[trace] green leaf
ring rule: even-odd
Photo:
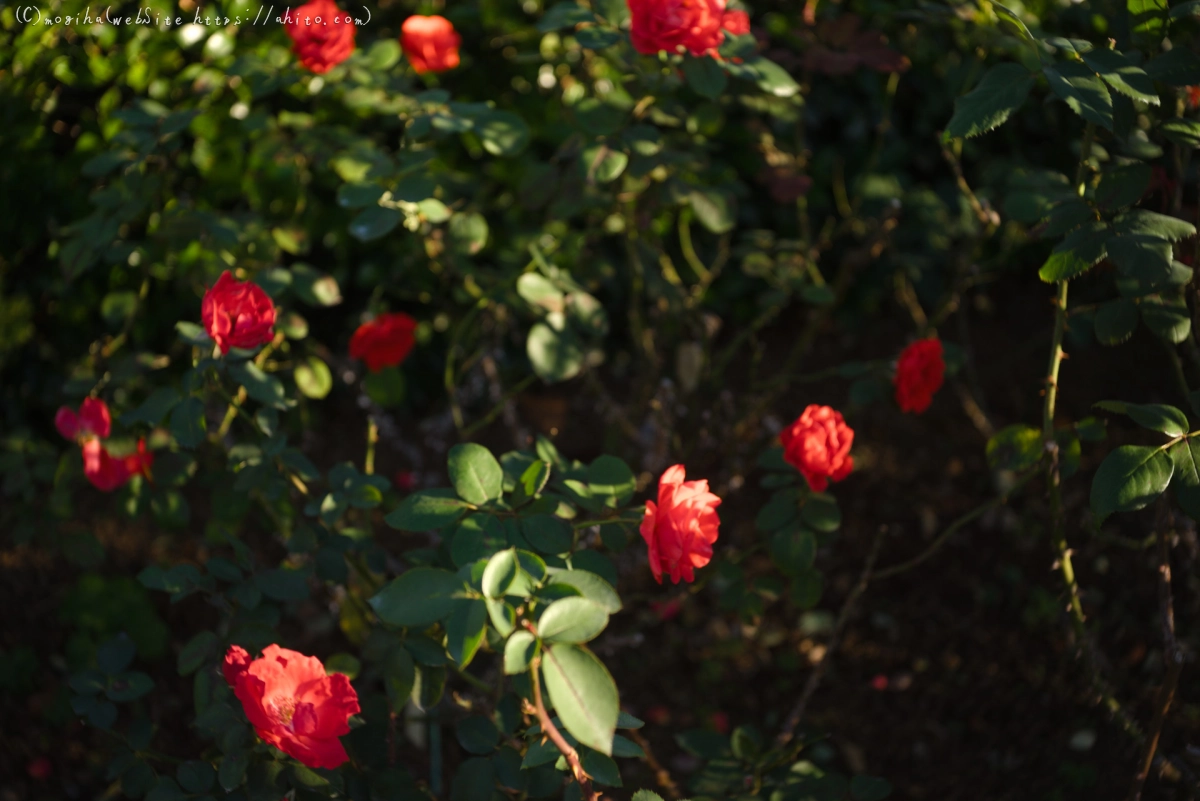
[[[218,772],[218,781],[222,788],[229,792],[234,790],[241,785],[245,778],[250,754],[248,750],[242,750],[225,755],[220,764]]]
[[[1145,66],[1145,70],[1154,80],[1163,82],[1176,87],[1185,87],[1200,84],[1200,57],[1187,46],[1176,46],[1150,60]]]
[[[1172,142],[1186,148],[1200,148],[1200,121],[1190,120],[1179,118],[1173,118],[1163,122],[1159,129],[1163,136]]]
[[[415,679],[410,699],[422,711],[430,710],[440,701],[444,693],[447,671],[445,667],[418,666],[416,668]]]
[[[464,591],[464,583],[456,575],[446,570],[428,567],[418,567],[406,571],[383,588],[369,603],[383,621],[394,626],[415,627],[422,628],[449,616],[455,609],[456,595]]]
[[[340,304],[342,300],[338,283],[333,277],[303,263],[296,263],[290,266],[293,278],[293,289],[300,299],[309,305],[326,307]]]
[[[143,697],[153,690],[155,684],[153,680],[148,674],[138,671],[133,671],[114,675],[106,694],[109,700],[120,703],[127,703]]]
[[[890,783],[883,779],[862,775],[857,775],[851,778],[849,788],[852,801],[882,801],[890,795],[892,790]]]
[[[1153,49],[1159,45],[1166,33],[1168,10],[1167,0],[1127,0],[1130,34],[1135,46],[1144,49]]]
[[[1125,445],[1117,448],[1104,459],[1094,477],[1090,495],[1090,506],[1099,524],[1113,512],[1136,510],[1143,508],[1155,499],[1167,488],[1173,473],[1173,461],[1158,448],[1141,446]]]
[[[448,459],[448,469],[451,480],[459,497],[471,504],[480,505],[500,497],[503,490],[503,470],[499,463],[487,448],[474,443],[462,443],[451,448]]]
[[[597,574],[584,570],[561,570],[553,572],[550,577],[551,582],[569,585],[579,591],[582,596],[598,604],[609,614],[614,614],[621,609],[621,602],[617,593],[613,586]]]
[[[126,426],[130,426],[136,423],[145,423],[156,427],[167,414],[181,401],[182,397],[178,391],[170,387],[157,388],[136,410],[121,415],[121,423]]]
[[[818,493],[810,496],[800,510],[801,518],[806,525],[819,532],[830,533],[837,530],[841,524],[842,516],[836,500],[833,496]]]
[[[630,801],[663,801],[662,797],[656,793],[650,790],[642,789],[634,793]]]
[[[397,508],[385,517],[385,521],[389,526],[404,531],[421,532],[444,527],[456,521],[468,507],[451,489],[432,489],[419,491],[405,498]]]
[[[1145,428],[1163,433],[1171,437],[1181,436],[1190,430],[1188,419],[1182,411],[1172,406],[1160,404],[1129,404],[1118,401],[1100,401],[1093,405],[1098,408],[1119,414],[1126,414],[1136,423]]]
[[[481,586],[482,591],[487,598],[494,599],[502,599],[513,585],[517,578],[520,571],[520,567],[515,549],[510,548],[499,552],[492,556],[484,570]]]
[[[769,543],[772,559],[782,572],[790,576],[796,576],[811,568],[816,554],[817,540],[811,531],[798,527],[791,527],[777,531],[771,535]]]
[[[1152,105],[1160,105],[1160,99],[1154,88],[1153,81],[1140,66],[1136,65],[1120,52],[1104,48],[1098,48],[1083,54],[1082,59],[1090,67],[1115,91],[1134,99]]]
[[[399,210],[381,206],[372,206],[359,213],[350,224],[349,229],[350,235],[362,242],[369,242],[383,237],[395,229],[403,219],[403,215]]]
[[[682,66],[683,73],[689,87],[698,94],[705,98],[715,99],[720,96],[728,85],[728,76],[716,59],[708,56],[697,57],[685,56]]]
[[[501,737],[501,733],[492,720],[484,715],[475,715],[459,720],[455,725],[456,738],[462,747],[469,753],[479,755],[490,755],[499,743]]]
[[[580,47],[591,50],[602,50],[620,42],[622,38],[621,32],[612,28],[596,25],[579,28],[575,33],[576,40]]]
[[[384,682],[392,712],[401,712],[408,705],[411,693],[416,680],[416,668],[411,655],[407,649],[402,647],[394,647],[388,655],[384,673]]]
[[[1139,162],[1105,170],[1096,189],[1096,203],[1108,210],[1116,210],[1128,207],[1138,202],[1144,195],[1149,186],[1153,176],[1153,171],[1150,165]],[[1081,201],[1075,201],[1076,206],[1082,207],[1083,217],[1075,224],[1082,224],[1092,215],[1091,209]]]
[[[463,762],[456,771],[452,780],[450,794],[450,801],[491,801],[495,780],[495,769],[491,759],[482,757],[474,757]]]
[[[507,541],[503,526],[498,518],[492,515],[479,513],[470,515],[455,529],[450,545],[452,562],[460,568],[491,556],[506,547]]]
[[[476,130],[486,151],[493,155],[506,157],[518,154],[528,146],[530,139],[530,129],[521,117],[511,111],[493,111],[476,123]]]
[[[181,447],[191,449],[198,447],[204,440],[206,436],[206,421],[203,401],[196,397],[188,397],[174,407],[170,415],[168,427],[172,435]]]
[[[556,331],[544,322],[537,322],[530,330],[526,345],[527,354],[536,374],[545,381],[552,383],[565,381],[579,374],[582,369],[584,356],[583,350],[576,336],[568,330]]]
[[[145,797],[145,801],[183,801],[184,794],[175,780],[161,775],[154,787],[149,791]]]
[[[945,131],[947,137],[969,138],[989,131],[1004,123],[1025,101],[1034,83],[1034,75],[1019,64],[1007,63],[995,66],[987,72],[973,91],[955,100],[955,111]]]
[[[195,672],[212,654],[218,643],[217,635],[210,631],[201,631],[190,640],[180,652],[177,662],[177,670],[182,677]]]
[[[546,514],[535,514],[520,520],[521,532],[529,543],[540,553],[555,555],[569,552],[573,545],[573,530],[570,524],[558,517]]]
[[[337,673],[345,676],[351,680],[355,680],[361,671],[362,665],[360,660],[351,654],[342,651],[331,656],[325,660],[325,669],[328,676]]]
[[[1171,8],[1169,15],[1171,19],[1177,19],[1189,16],[1200,16],[1200,0],[1188,0]]]
[[[1039,271],[1039,275],[1043,281],[1050,283],[1071,279],[1083,273],[1107,255],[1107,242],[1111,233],[1102,221],[1092,221],[1068,235],[1054,250]]]
[[[598,784],[616,787],[621,787],[622,783],[619,768],[612,758],[589,749],[583,749],[580,754],[582,767]]]
[[[190,760],[181,764],[176,771],[176,778],[180,786],[189,793],[198,794],[207,792],[214,784],[216,777],[216,772],[208,762],[197,760]]]
[[[539,21],[537,27],[540,32],[546,33],[570,27],[572,28],[581,23],[596,22],[595,15],[588,9],[584,8],[573,2],[563,2],[555,5],[548,10]]]
[[[1002,26],[1026,41],[1033,41],[1034,37],[1024,23],[1016,13],[1001,4],[993,1],[992,6],[993,10]]]
[[[542,614],[538,622],[538,635],[544,642],[585,643],[593,639],[607,626],[608,614],[602,606],[584,597],[575,596],[560,599],[550,604]]]
[[[618,132],[624,124],[627,116],[627,112],[612,105],[595,98],[585,98],[574,106],[575,116],[581,128],[586,132],[595,136],[610,136]]]
[[[1177,241],[1196,235],[1196,227],[1188,222],[1171,216],[1154,212],[1144,209],[1133,209],[1115,218],[1113,222],[1113,230],[1119,235],[1147,235],[1171,241]]]
[[[636,477],[625,461],[615,456],[603,455],[592,461],[587,470],[587,484],[594,494],[614,497],[618,506],[627,503],[636,490]]]
[[[580,646],[566,643],[555,643],[544,652],[542,667],[546,687],[555,710],[569,733],[581,743],[607,756],[611,754],[612,742],[618,716],[618,695],[616,685],[607,669],[591,652]]]
[[[370,399],[382,407],[387,408],[394,408],[402,404],[406,396],[406,383],[403,374],[399,368],[394,366],[385,368],[377,372],[367,374],[363,380],[363,387]]]
[[[488,223],[482,215],[474,212],[468,213],[458,213],[451,217],[448,227],[449,241],[457,252],[467,255],[474,255],[480,252],[487,244],[489,233]]]
[[[267,597],[279,601],[299,601],[309,598],[309,590],[306,575],[298,571],[279,568],[275,568],[255,574],[254,579],[255,586]]]
[[[697,218],[706,229],[715,234],[722,234],[731,231],[736,223],[736,200],[726,192],[710,188],[694,189],[687,197]]]
[[[753,57],[744,60],[743,69],[753,75],[759,88],[771,95],[782,98],[789,98],[799,94],[800,86],[788,71],[775,62],[763,57]]]
[[[249,397],[267,406],[282,410],[287,408],[285,389],[279,379],[266,373],[262,369],[252,362],[233,363],[229,367],[230,377],[245,388]]]
[[[1055,67],[1045,66],[1043,72],[1052,90],[1077,114],[1085,119],[1110,131],[1113,129],[1113,106],[1111,96],[1104,83],[1086,65],[1076,62],[1060,62]]]
[[[1174,466],[1171,487],[1174,491],[1177,501],[1186,514],[1196,520],[1200,520],[1200,439],[1190,438],[1176,443],[1168,449],[1168,454],[1171,458]]]
[[[514,607],[504,600],[488,598],[486,602],[490,621],[495,629],[502,637],[506,637],[513,633],[516,619]]]
[[[333,387],[333,380],[331,372],[326,363],[317,356],[309,356],[294,369],[294,376],[297,386],[305,396],[315,399],[321,399],[327,396]]]
[[[461,669],[469,665],[481,645],[486,629],[488,616],[486,605],[483,600],[476,599],[459,599],[455,601],[454,608],[446,627],[446,646],[450,656]]]
[[[514,675],[523,673],[527,671],[536,649],[536,639],[532,633],[524,630],[519,630],[512,633],[505,644],[504,655],[504,672],[508,675]]]
[[[1033,427],[1021,424],[1015,424],[1004,428],[991,437],[987,443],[986,454],[989,465],[993,470],[1023,471],[1037,464],[1042,457],[1044,449],[1041,432]]]
[[[1172,297],[1153,296],[1145,298],[1139,307],[1145,324],[1153,333],[1171,343],[1178,344],[1186,340],[1191,330],[1191,317],[1185,300],[1180,294]]]
[[[535,460],[520,475],[514,494],[514,504],[518,505],[537,496],[545,487],[551,475],[551,467],[547,462],[540,460]]]
[[[581,160],[589,182],[601,184],[607,184],[617,179],[623,173],[629,162],[629,156],[620,150],[615,150],[605,145],[599,145],[582,151]]]
[[[1113,346],[1128,340],[1135,331],[1139,317],[1137,306],[1131,299],[1119,298],[1099,305],[1094,321],[1096,338],[1101,344]]]

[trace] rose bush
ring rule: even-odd
[[[1093,777],[1168,781],[1194,703],[1181,682],[1188,632],[1128,621],[1173,620],[1170,563],[1183,555],[1200,496],[1188,413],[1198,368],[1191,315],[1197,24],[1186,4],[957,5],[952,15],[922,3],[729,3],[707,0],[340,7],[318,0],[259,24],[230,3],[231,24],[203,25],[151,1],[151,22],[97,24],[84,0],[66,0],[42,23],[0,9],[0,190],[0,385],[3,563],[33,623],[0,644],[5,719],[24,736],[7,746],[34,781],[49,781],[41,755],[76,764],[60,790],[150,799],[414,798],[489,801],[499,795],[591,801],[619,786],[655,786],[669,797],[883,799],[889,784],[861,773],[880,764],[913,795],[963,793],[964,773],[915,777],[928,732],[876,725],[878,709],[917,708],[926,678],[961,661],[898,650],[933,625],[904,618],[904,588],[860,615],[892,575],[955,576],[952,624],[966,596],[1031,631],[1023,671],[1066,713],[1029,732],[1027,792],[1071,798]],[[1095,696],[1120,720],[1113,753],[1047,767]],[[1083,379],[1104,387],[1121,352],[1133,362],[1127,400],[1104,400]],[[966,752],[974,781],[986,749],[952,736],[933,763]],[[1119,629],[1137,671],[1093,658]],[[1103,449],[1095,402],[1116,420],[1116,447]],[[862,759],[857,719],[888,732]],[[842,659],[874,660],[859,683]],[[23,565],[53,566],[65,590]],[[938,687],[972,686],[965,667]],[[51,750],[64,731],[86,743]]]

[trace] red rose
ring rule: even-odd
[[[360,711],[357,695],[346,676],[338,673],[327,675],[321,660],[271,644],[259,659],[250,661],[248,652],[236,645],[227,651],[222,672],[241,703],[248,718],[261,738],[311,768],[337,768],[349,759],[338,737],[350,732],[348,718]]]
[[[457,67],[460,62],[459,49],[461,38],[450,21],[439,15],[430,16],[411,16],[402,23],[400,41],[402,48],[413,68],[419,74],[430,72],[443,72]]]
[[[937,339],[923,339],[912,343],[900,353],[894,378],[895,398],[902,411],[919,413],[923,412],[930,406],[933,396],[943,384],[945,368],[942,343]]]
[[[750,21],[747,12],[740,10],[726,11],[722,19],[721,27],[726,31],[736,36],[740,36],[750,33]]]
[[[145,439],[141,438],[138,442],[136,453],[124,457],[123,462],[126,470],[130,476],[141,475],[148,479],[151,478],[151,469],[154,459],[154,453],[147,450]]]
[[[342,12],[332,0],[313,0],[299,8],[285,20],[285,31],[293,42],[293,50],[304,67],[316,74],[324,74],[350,56],[355,48],[356,27],[350,14]]]
[[[724,40],[722,29],[725,19],[725,0],[626,0],[631,14],[631,36],[634,47],[640,53],[655,54],[662,50],[677,53],[682,46],[696,56],[702,56],[717,48]]]
[[[849,475],[853,467],[853,459],[849,454],[854,436],[853,430],[846,425],[842,415],[830,407],[813,404],[808,406],[797,420],[781,432],[780,439],[784,449],[784,459],[800,472],[814,491],[823,491],[831,480],[837,483]]]
[[[58,431],[64,438],[74,440],[93,437],[108,438],[111,428],[111,416],[106,403],[102,400],[88,397],[82,403],[78,413],[63,405],[56,413],[55,424]]]
[[[1185,90],[1187,98],[1188,108],[1196,108],[1200,103],[1200,86],[1187,86]]]
[[[685,481],[685,469],[683,465],[676,465],[667,469],[660,478],[658,504],[648,500],[640,531],[648,546],[651,570],[657,582],[661,584],[664,572],[677,584],[682,580],[689,582],[694,580],[694,568],[706,566],[712,557],[712,545],[718,538],[719,519],[716,510],[722,500],[710,492],[707,480]]]
[[[227,354],[231,347],[250,349],[272,342],[276,311],[273,302],[264,290],[254,283],[237,281],[228,270],[221,274],[217,281],[203,296],[201,315],[204,326],[223,354]]]
[[[98,489],[104,492],[112,492],[128,482],[132,475],[124,459],[113,457],[104,446],[99,439],[91,438],[82,443],[82,451],[85,477]]]
[[[415,344],[414,331],[417,324],[413,318],[403,313],[389,313],[378,316],[373,320],[360,326],[354,333],[349,344],[349,351],[351,358],[364,360],[370,372],[377,372],[384,368],[398,365],[404,361]]]

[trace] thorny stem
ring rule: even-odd
[[[627,735],[644,751],[644,760],[654,773],[657,782],[671,801],[678,801],[682,797],[678,787],[668,771],[656,758],[647,739],[635,730],[628,730]]]
[[[844,602],[836,622],[824,655],[814,668],[808,679],[800,697],[786,719],[783,727],[776,739],[776,746],[783,749],[794,738],[795,732],[802,720],[808,704],[815,693],[823,677],[824,672],[839,644],[851,614],[858,600],[865,591],[872,577],[872,571],[880,550],[884,536],[887,530],[886,526],[881,526],[877,532],[858,582]]]
[[[533,658],[530,668],[530,674],[536,714],[543,733],[548,736],[565,758],[575,779],[580,785],[584,801],[596,801],[600,794],[593,789],[591,779],[583,768],[577,751],[566,740],[547,714],[542,699],[539,676],[541,656]]]
[[[1165,675],[1156,697],[1155,708],[1130,794],[1130,801],[1140,801],[1142,790],[1151,770],[1159,739],[1179,681],[1184,659],[1176,637],[1171,582],[1170,551],[1166,526],[1166,509],[1164,501],[1160,500],[1159,522],[1156,528],[1159,559],[1159,596],[1164,642]]]
[[[901,574],[921,564],[932,556],[960,529],[993,508],[1006,504],[1009,498],[1026,484],[1036,475],[1036,471],[1031,471],[1016,482],[1006,494],[996,497],[961,516],[952,523],[919,555],[901,563],[877,571],[873,578],[877,580]]]

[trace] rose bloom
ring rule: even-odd
[[[842,415],[828,406],[812,404],[806,407],[800,417],[780,433],[780,440],[784,450],[784,459],[801,473],[814,491],[824,491],[831,480],[837,483],[849,475],[853,468],[853,460],[849,454],[854,436],[853,430],[846,424]]]
[[[930,405],[934,395],[943,384],[945,369],[942,343],[937,339],[923,339],[912,343],[903,350],[898,359],[894,380],[896,401],[903,412],[923,413]]]
[[[357,695],[346,676],[338,673],[327,675],[321,660],[271,644],[254,661],[241,646],[231,646],[224,659],[223,672],[259,737],[311,768],[337,768],[349,759],[338,737],[350,732],[348,718],[360,711]]]
[[[262,288],[250,282],[237,281],[227,269],[203,297],[201,315],[204,327],[220,349],[222,354],[227,354],[232,347],[251,349],[271,342],[274,336],[273,328],[276,318],[276,310],[270,298]]]
[[[408,17],[402,24],[400,40],[402,48],[413,68],[419,75],[428,72],[443,72],[457,67],[460,62],[459,49],[461,38],[450,21],[440,15]]]
[[[636,51],[646,54],[655,54],[662,50],[677,52],[683,47],[696,56],[710,54],[724,42],[723,28],[736,35],[749,33],[749,18],[745,11],[725,11],[725,0],[626,0],[631,14],[631,38]]]
[[[718,538],[719,519],[716,510],[722,500],[710,492],[707,480],[685,481],[685,469],[683,465],[676,465],[667,469],[660,478],[658,504],[648,500],[640,531],[648,546],[650,566],[656,581],[661,584],[665,572],[676,585],[682,580],[691,583],[694,579],[694,569],[708,564],[712,555],[712,545]]]
[[[109,409],[103,400],[89,397],[82,402],[78,413],[66,406],[60,407],[55,416],[55,424],[58,431],[65,439],[78,440],[93,437],[106,438],[110,435],[111,425],[111,417]]]
[[[151,476],[150,470],[154,459],[153,453],[148,451],[144,439],[139,440],[137,452],[124,457],[114,457],[99,439],[91,438],[82,443],[82,452],[85,477],[98,489],[104,492],[112,492],[124,485],[135,475],[142,475],[149,480]]]
[[[284,29],[293,42],[293,50],[302,65],[313,73],[324,74],[350,56],[355,48],[356,27],[349,13],[343,11],[331,0],[314,0],[296,9],[285,21]]]
[[[414,331],[418,323],[410,316],[403,313],[385,313],[358,327],[350,340],[349,351],[351,358],[364,360],[370,372],[377,372],[384,368],[398,365],[405,360],[415,344]]]
[[[736,36],[740,36],[750,33],[750,24],[749,15],[744,10],[733,10],[726,11],[722,19],[722,23],[721,27],[726,31]]]

